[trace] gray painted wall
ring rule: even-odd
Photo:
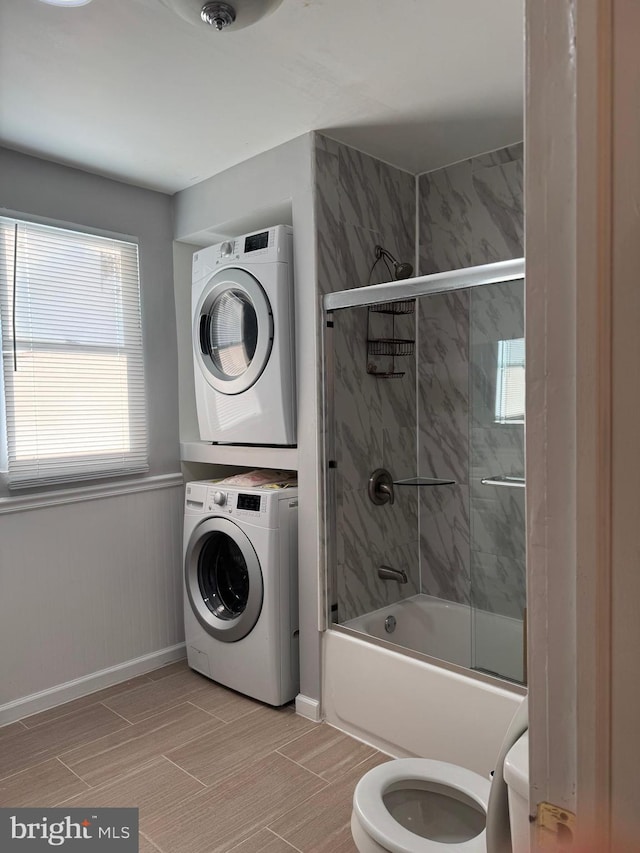
[[[170,197],[0,148],[0,176],[3,212],[20,213],[56,223],[68,223],[139,238],[145,363],[150,444],[150,470],[147,478],[134,478],[138,488],[146,482],[150,489],[98,499],[13,511],[6,486],[0,486],[0,640],[3,651],[0,705],[121,664],[182,642],[181,565],[181,496],[178,439],[177,373],[171,251],[172,230]]]

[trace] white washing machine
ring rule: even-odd
[[[296,445],[296,410],[292,227],[281,225],[220,243],[195,253],[193,260],[192,301],[195,393],[200,439],[211,442],[289,446]]]
[[[233,487],[200,480],[186,484],[184,527],[184,603],[186,646],[189,666],[219,683],[274,706],[281,705],[295,698],[299,688],[297,535],[298,492],[295,488],[280,489]]]

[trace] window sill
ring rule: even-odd
[[[174,473],[134,479],[126,482],[78,487],[55,491],[41,492],[25,495],[0,498],[0,514],[43,508],[51,506],[105,498],[139,492],[182,486],[184,482],[182,474]]]

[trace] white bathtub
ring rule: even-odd
[[[523,666],[523,624],[521,620],[473,609],[466,605],[449,602],[432,596],[418,594],[395,604],[363,615],[344,623],[346,627],[418,652],[465,667],[495,673],[518,682],[522,682]],[[385,623],[390,615],[396,620],[395,629],[391,632],[386,630]]]
[[[523,688],[476,677],[472,672],[466,674],[338,630],[326,630],[323,635],[323,714],[328,723],[394,756],[415,756],[428,757],[461,765],[485,776],[491,771],[508,725],[525,692]],[[386,640],[389,636],[384,629],[385,616],[393,613],[397,618],[396,640],[400,631],[410,633],[420,620],[434,626],[442,616],[459,617],[463,611],[451,613],[459,607],[436,600],[424,602],[425,596],[418,596],[407,602],[360,617],[368,622],[368,633]],[[452,621],[448,649],[467,650],[467,661],[470,657],[470,633],[469,612],[467,607],[466,620]],[[434,657],[439,650],[438,640],[426,653]],[[464,639],[459,644],[459,630]]]

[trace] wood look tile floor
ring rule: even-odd
[[[356,853],[349,827],[353,790],[361,775],[389,757],[324,724],[315,724],[295,714],[291,705],[277,710],[222,687],[191,671],[182,661],[0,728],[0,806],[138,807],[140,815],[140,853],[349,853]]]

